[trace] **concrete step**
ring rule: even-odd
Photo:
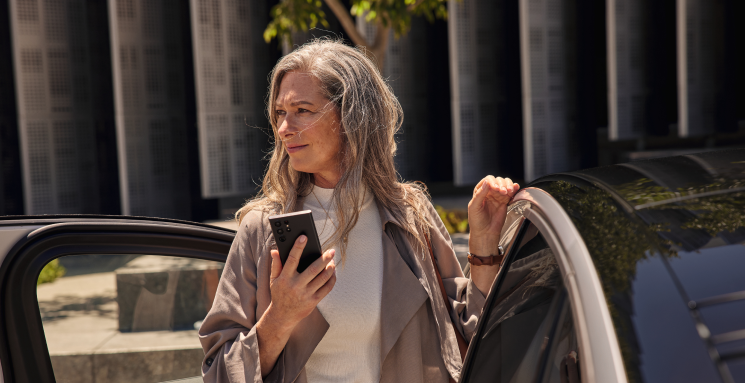
[[[57,382],[159,382],[202,375],[200,370],[203,354],[196,330],[168,331],[119,332],[119,306],[117,302],[116,273],[112,272],[81,274],[61,278],[52,283],[40,285],[36,291],[48,346]],[[157,262],[145,258],[136,264],[141,272],[153,271]]]

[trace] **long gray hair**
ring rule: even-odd
[[[274,147],[260,193],[253,199],[248,201],[235,215],[239,223],[248,211],[259,209],[281,214],[294,211],[299,197],[307,196],[313,189],[312,174],[296,171],[290,166],[289,155],[278,134],[277,117],[275,106],[281,83],[285,75],[292,71],[307,73],[319,80],[323,93],[341,117],[342,151],[340,157],[341,176],[333,192],[333,207],[339,222],[329,241],[332,245],[338,244],[344,261],[348,235],[357,222],[362,202],[362,188],[367,187],[378,203],[384,207],[415,236],[420,249],[427,248],[422,235],[431,227],[427,218],[427,194],[422,184],[399,181],[393,160],[397,146],[393,135],[400,129],[403,119],[403,110],[387,82],[383,79],[375,65],[359,50],[329,39],[317,39],[304,45],[281,59],[272,71],[267,110],[274,134]]]

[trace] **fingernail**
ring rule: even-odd
[[[305,243],[307,241],[307,237],[305,235],[301,235],[299,238],[299,242],[301,243]]]

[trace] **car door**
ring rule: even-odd
[[[4,381],[11,382],[102,382],[136,381],[157,382],[200,375],[202,352],[195,332],[212,303],[221,272],[235,234],[232,230],[179,221],[153,219],[82,217],[0,219],[0,334],[0,359]]]
[[[605,382],[627,382],[614,330],[595,269],[580,236],[567,215],[550,195],[540,189],[526,188],[517,195],[509,208],[510,213],[521,218],[508,217],[508,221],[519,222],[519,226],[503,237],[502,241],[508,250],[503,267],[490,290],[477,330],[470,344],[460,381],[469,383],[492,382],[531,382],[548,383]]]

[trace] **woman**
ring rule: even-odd
[[[396,149],[394,137],[403,119],[401,107],[371,61],[357,50],[329,40],[316,40],[281,58],[272,73],[267,107],[276,142],[260,195],[236,213],[240,226],[222,275],[215,300],[199,332],[206,356],[202,368],[205,382],[374,382],[446,382],[459,377],[462,364],[453,325],[467,340],[472,336],[487,292],[499,269],[499,265],[478,265],[496,255],[508,201],[520,187],[507,179],[486,177],[479,183],[469,204],[470,252],[476,256],[469,279],[463,277],[448,234],[420,185],[398,182],[393,159]],[[300,274],[295,270],[305,242],[301,235],[283,268],[267,220],[269,215],[311,209],[325,254]],[[452,313],[440,294],[438,278],[429,256],[429,240],[453,308]]]

